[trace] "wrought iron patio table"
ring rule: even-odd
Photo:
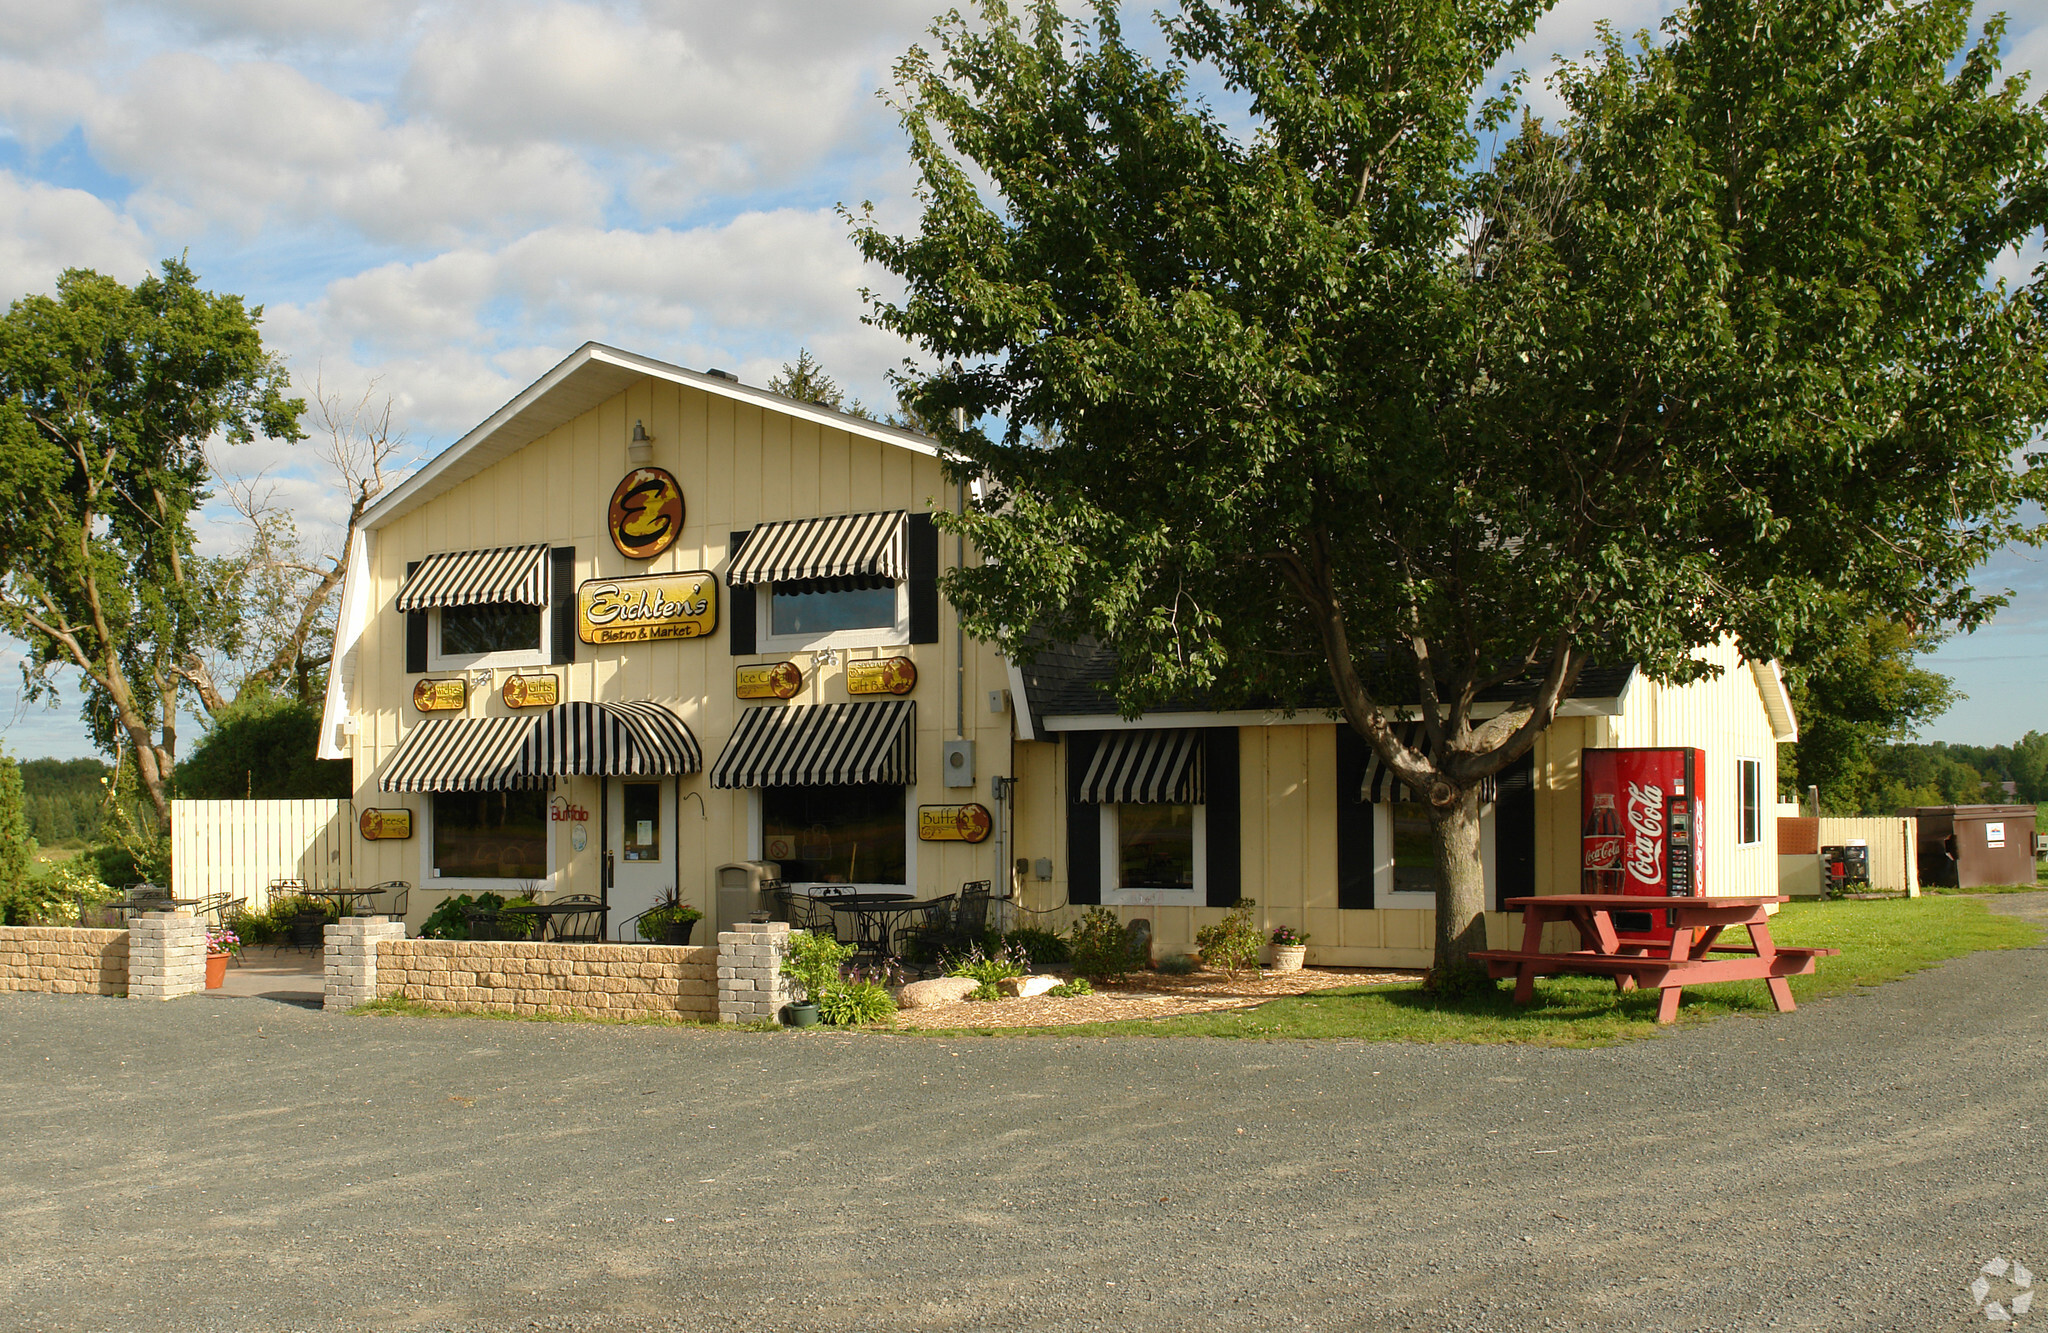
[[[315,899],[335,899],[339,907],[339,914],[343,916],[354,915],[356,900],[375,896],[375,890],[359,888],[314,889],[301,887],[288,890],[293,896]]]
[[[870,955],[879,960],[891,960],[895,957],[891,936],[895,921],[906,914],[927,909],[931,903],[910,898],[876,895],[845,895],[825,900],[835,915],[846,915],[852,918],[853,943],[858,953]]]

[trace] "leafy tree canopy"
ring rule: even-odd
[[[208,440],[298,439],[302,401],[285,397],[286,370],[263,346],[258,330],[262,310],[246,308],[239,297],[205,292],[183,262],[171,260],[132,287],[88,270],[67,270],[54,295],[18,299],[0,321],[0,471],[15,492],[0,513],[0,625],[28,642],[27,677],[31,695],[51,689],[54,668],[74,665],[87,681],[86,715],[97,741],[111,752],[128,752],[159,819],[167,820],[181,666],[220,615],[194,562],[191,515],[206,497]]]
[[[296,699],[257,691],[248,691],[213,717],[208,730],[177,770],[177,786],[181,797],[200,799],[281,799],[348,798],[352,793],[351,765],[346,761],[315,759],[320,719],[319,706]]]
[[[1925,638],[1893,620],[1875,617],[1787,670],[1787,681],[1801,732],[1797,744],[1780,747],[1779,791],[1806,800],[1810,786],[1821,787],[1824,810],[1846,812],[1861,811],[1882,800],[1879,762],[1891,747],[1907,741],[1920,726],[1940,716],[1958,698],[1948,677],[1914,665],[1914,651],[1933,647]]]
[[[1587,661],[1629,662],[1670,681],[1707,673],[1697,650],[1726,638],[1763,660],[1886,613],[1925,626],[1974,626],[2000,602],[1968,581],[1988,550],[2041,536],[2018,517],[2048,475],[2014,467],[2046,410],[2038,288],[1986,284],[1989,263],[2048,217],[2048,118],[1997,72],[1998,22],[1971,41],[1966,0],[1844,6],[1829,0],[1697,0],[1633,44],[1604,32],[1600,49],[1554,75],[1567,114],[1554,128],[1516,115],[1516,96],[1486,97],[1484,71],[1532,30],[1542,0],[1189,0],[1162,22],[1169,58],[1156,64],[1128,44],[1111,0],[1077,23],[1043,0],[1017,15],[985,0],[977,21],[951,15],[897,66],[897,99],[926,208],[914,235],[853,218],[862,251],[903,280],[902,298],[871,297],[871,320],[965,370],[915,376],[909,398],[968,470],[996,483],[963,525],[989,563],[948,576],[947,590],[975,631],[1023,653],[1031,628],[1109,637],[1121,653],[1116,696],[1128,711],[1198,688],[1219,701],[1328,699],[1433,808],[1439,863],[1438,966],[1459,970],[1482,938],[1476,786],[1532,746]],[[1188,92],[1198,66],[1246,102],[1244,131]],[[1427,737],[1403,746],[1385,710],[1419,705]],[[942,428],[953,408],[1008,423],[999,437]],[[1503,687],[1513,701],[1490,718],[1473,705]]]

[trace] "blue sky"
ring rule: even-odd
[[[695,367],[719,366],[761,384],[805,345],[852,391],[871,402],[890,402],[885,374],[908,350],[860,322],[859,288],[886,280],[860,265],[834,207],[872,199],[884,220],[907,227],[917,209],[894,115],[877,98],[893,60],[921,36],[939,0],[646,0],[642,3],[494,0],[0,0],[0,302],[49,288],[65,266],[93,267],[132,281],[163,257],[185,253],[206,284],[266,306],[266,337],[289,361],[301,393],[388,394],[413,446],[429,452],[459,436],[579,343],[593,338]],[[1926,735],[1989,744],[2048,726],[2039,662],[2048,659],[2048,579],[2035,557],[1994,560],[1985,581],[2019,594],[1995,625],[1933,657],[1970,696]],[[332,536],[344,503],[306,448],[259,444],[226,452],[225,468],[263,477],[315,537]],[[18,702],[17,646],[0,641],[0,742],[18,756],[89,754],[73,693],[53,709]],[[1583,52],[1602,18],[1629,30],[1653,24],[1669,6],[1625,0],[1566,0],[1504,66],[1542,70],[1551,52]],[[2010,68],[2048,68],[2048,0],[2011,4]],[[205,540],[216,549],[235,540],[230,515],[213,512]]]

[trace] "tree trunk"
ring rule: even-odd
[[[1470,960],[1471,953],[1486,947],[1484,912],[1487,906],[1481,845],[1479,792],[1476,786],[1464,789],[1448,806],[1430,805],[1431,826],[1436,853],[1438,878],[1433,982],[1438,990],[1457,993],[1485,975],[1484,965]]]

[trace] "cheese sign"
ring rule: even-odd
[[[413,692],[413,704],[419,712],[460,711],[466,706],[467,683],[462,677],[436,680],[423,680],[417,683]]]
[[[365,809],[359,817],[359,831],[365,840],[403,840],[412,837],[412,812],[408,809],[373,809]]]
[[[921,841],[952,841],[979,844],[989,837],[993,827],[992,815],[985,807],[977,803],[970,804],[919,806],[918,811],[918,836]]]
[[[510,708],[554,707],[559,702],[559,678],[553,674],[515,675],[508,677],[500,691],[503,702]]]
[[[736,669],[736,694],[739,699],[790,699],[798,693],[802,685],[802,673],[796,665],[787,661],[781,663],[741,666]]]
[[[915,664],[909,658],[900,656],[866,661],[848,661],[846,668],[846,688],[849,695],[871,695],[880,694],[903,695],[910,693],[916,685],[917,675]]]
[[[584,581],[577,590],[577,622],[579,638],[586,643],[605,644],[698,638],[713,634],[717,620],[718,585],[714,574],[704,571]]]

